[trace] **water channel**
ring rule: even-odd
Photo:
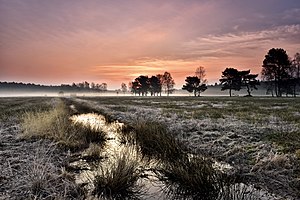
[[[100,131],[105,134],[106,140],[103,144],[94,144],[93,148],[99,149],[99,159],[92,161],[85,159],[88,152],[84,151],[78,159],[70,164],[72,166],[80,169],[76,176],[76,183],[84,186],[92,197],[92,192],[95,188],[94,183],[95,176],[102,176],[107,177],[107,173],[110,173],[110,169],[115,169],[116,165],[120,160],[125,158],[126,162],[134,162],[138,163],[137,170],[141,170],[140,173],[141,176],[136,181],[136,187],[140,189],[137,199],[147,199],[151,200],[160,199],[193,199],[196,197],[188,196],[181,197],[177,195],[172,196],[172,192],[169,191],[164,182],[159,180],[159,179],[153,171],[153,169],[159,168],[160,163],[153,159],[145,159],[139,150],[139,146],[133,143],[127,142],[122,133],[122,129],[124,124],[116,121],[111,123],[107,123],[104,116],[93,113],[75,115],[70,118],[74,123],[78,123],[95,130]],[[265,200],[272,199],[278,199],[265,191],[257,190],[252,186],[249,186],[242,183],[237,183],[229,187],[235,193],[230,198],[237,199],[241,199],[241,195],[245,200],[256,199],[261,199]],[[219,170],[231,170],[231,166],[227,164],[222,164],[216,161],[213,166]],[[226,199],[221,197],[219,199]]]

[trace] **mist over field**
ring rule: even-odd
[[[300,200],[300,0],[294,0],[150,0],[83,0],[0,0],[0,200],[156,200]]]

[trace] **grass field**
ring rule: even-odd
[[[128,198],[146,199],[141,181],[146,176],[145,171],[146,165],[155,161],[151,170],[164,185],[163,190],[171,191],[179,199],[188,198],[179,195],[186,194],[195,199],[203,195],[208,196],[212,195],[210,199],[226,199],[224,195],[233,199],[239,199],[243,194],[236,196],[228,193],[228,184],[243,183],[270,193],[265,199],[274,199],[278,198],[293,199],[299,195],[300,187],[300,98],[236,97],[97,97],[65,98],[36,97],[12,98],[0,98],[0,135],[1,169],[4,173],[0,178],[0,199],[13,198],[23,193],[28,198],[45,198],[86,199],[90,195],[102,196],[100,198]],[[123,155],[111,166],[112,171],[103,170],[107,157],[104,153],[112,139],[109,135],[110,130],[118,132],[121,145],[135,146],[141,157],[138,162]],[[99,130],[73,123],[69,117],[84,113],[96,113],[102,115],[105,122]],[[89,177],[90,186],[85,186],[75,181],[79,170],[84,172],[85,168],[99,170],[96,174],[97,178]],[[124,123],[123,128],[114,127],[115,120]],[[75,165],[70,164],[85,159],[87,164]],[[208,187],[202,191],[198,186],[202,184]],[[252,196],[245,199],[256,199]],[[37,181],[34,177],[40,177]]]

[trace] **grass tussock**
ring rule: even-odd
[[[204,199],[216,199],[221,188],[219,183],[220,179],[220,172],[216,171],[213,167],[212,162],[208,160],[201,157],[190,157],[186,156],[185,158],[179,159],[175,162],[164,163],[162,167],[158,171],[158,175],[159,179],[165,183],[166,188],[163,188],[170,194],[177,198],[190,197]]]
[[[105,134],[101,130],[97,130],[90,128],[90,127],[72,123],[70,119],[70,115],[69,111],[64,102],[60,101],[51,109],[46,111],[34,112],[27,112],[23,115],[22,120],[22,126],[23,130],[22,135],[23,138],[46,138],[51,139],[55,141],[59,144],[63,146],[74,150],[88,147],[90,142],[98,143],[102,143],[105,139]]]
[[[84,199],[84,191],[77,186],[73,181],[71,176],[67,177],[63,174],[59,167],[54,162],[56,159],[54,153],[55,149],[53,145],[47,146],[45,144],[41,144],[41,146],[36,149],[36,152],[34,152],[34,159],[30,163],[30,165],[26,165],[22,171],[22,178],[19,180],[20,184],[20,188],[17,186],[16,190],[26,191],[24,198],[29,199]]]
[[[139,199],[139,197],[142,193],[142,186],[137,182],[142,175],[143,170],[141,169],[141,165],[140,161],[136,158],[132,158],[127,154],[131,154],[134,152],[122,152],[115,158],[115,162],[113,162],[109,165],[103,166],[104,165],[99,166],[98,172],[93,181],[94,187],[92,194],[99,197],[106,199]]]
[[[255,191],[254,188],[238,182],[242,181],[234,177],[234,175],[230,176],[223,173],[213,167],[213,162],[209,159],[193,155],[184,157],[173,162],[164,163],[156,172],[158,177],[164,184],[164,189],[169,199],[188,199],[211,200],[213,199],[218,200],[242,200],[240,199],[249,200],[258,199],[260,196],[259,191]]]
[[[136,140],[140,147],[143,154],[151,158],[161,159],[166,160],[175,160],[183,155],[182,145],[168,132],[166,126],[158,122],[152,121],[139,121],[135,124],[134,129]]]

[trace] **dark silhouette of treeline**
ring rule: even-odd
[[[86,81],[85,82],[79,83],[73,83],[72,85],[66,84],[62,84],[58,86],[52,85],[49,86],[45,85],[35,84],[31,83],[13,82],[0,82],[0,91],[9,92],[15,91],[18,92],[56,92],[62,94],[65,92],[103,92],[107,91],[107,84],[105,83],[100,84],[90,83]]]
[[[163,89],[168,96],[169,96],[169,94],[173,93],[175,89],[174,88],[175,82],[170,73],[168,72],[163,73],[165,74],[158,74],[154,76],[149,77],[144,75],[141,75],[134,80],[134,81],[129,83],[129,87],[132,93],[136,95],[139,94],[137,95],[147,96],[148,92],[153,96],[160,95],[160,97]]]
[[[229,90],[229,95],[232,96],[232,91],[239,91],[246,88],[247,94],[246,96],[252,96],[251,94],[253,90],[257,90],[259,85],[260,85],[266,89],[266,94],[270,94],[273,96],[280,97],[284,95],[288,96],[290,95],[295,97],[300,91],[300,54],[296,53],[294,57],[290,58],[284,49],[278,48],[272,48],[267,53],[263,61],[261,74],[263,79],[262,81],[257,80],[258,74],[251,74],[250,70],[240,71],[231,67],[227,67],[222,73],[219,85],[215,84],[216,88],[220,87],[220,91]],[[163,90],[168,96],[174,92],[175,81],[174,80],[169,72],[165,72],[164,74],[159,74],[149,77],[146,75],[140,75],[128,84],[128,90],[125,83],[121,83],[121,89],[116,90],[117,94],[122,91],[125,94],[129,90],[132,94],[146,96],[149,92],[151,96],[161,96]],[[76,93],[83,92],[103,92],[107,91],[107,84],[105,83],[98,84],[85,81],[80,83],[74,83],[70,85],[66,84],[62,84],[59,86],[47,86],[38,84],[9,82],[0,82],[0,91],[12,91],[25,92],[30,91],[57,92],[62,95],[65,92],[72,92]],[[200,96],[201,93],[208,89],[205,77],[206,76],[204,67],[201,66],[197,68],[194,76],[187,76],[185,80],[185,85],[183,85],[182,89],[194,94],[194,96]]]

